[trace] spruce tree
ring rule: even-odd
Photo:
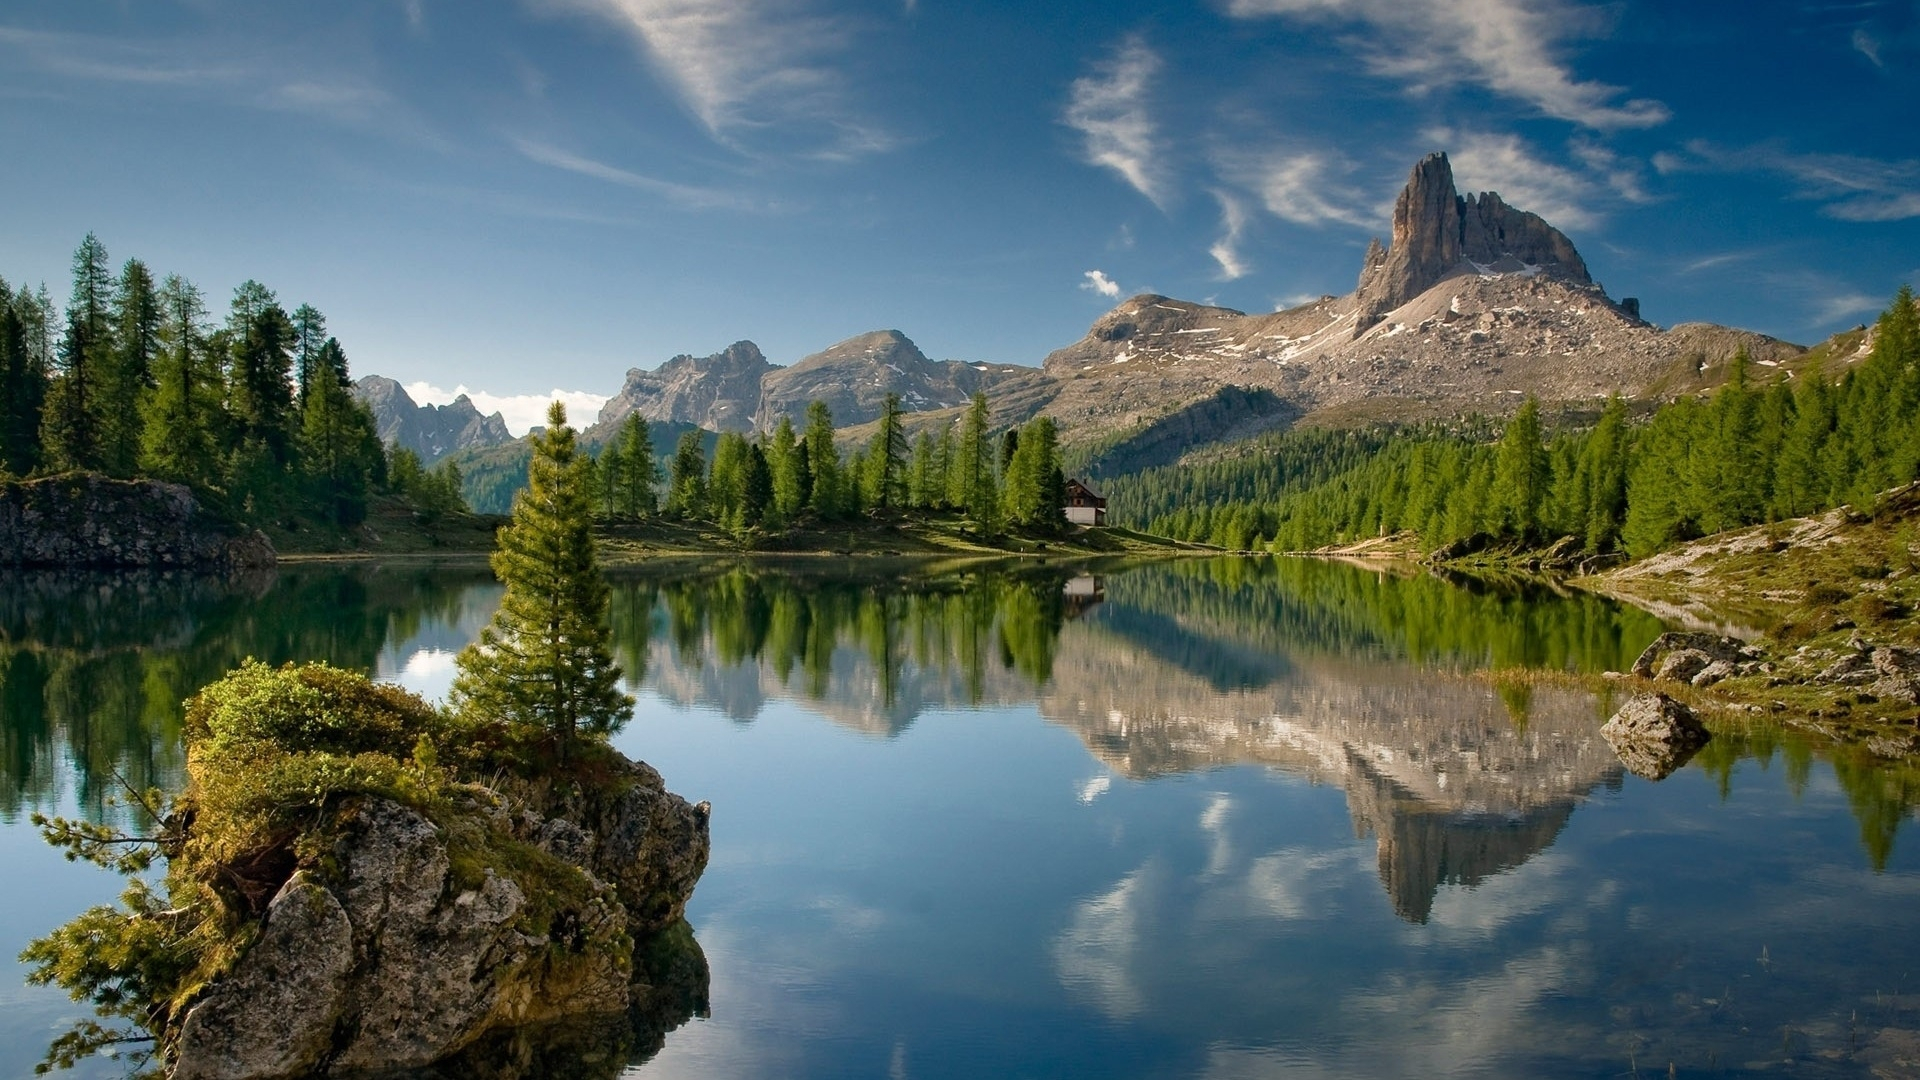
[[[40,414],[45,392],[44,373],[36,371],[28,340],[28,325],[21,312],[30,304],[31,296],[23,287],[17,295],[0,279],[0,470],[13,475],[26,475],[38,465]]]
[[[500,609],[477,642],[461,652],[449,702],[458,713],[480,720],[502,720],[532,738],[552,744],[562,764],[581,733],[601,738],[616,729],[630,713],[634,701],[619,689],[620,670],[610,655],[609,590],[598,564],[591,529],[590,497],[583,484],[583,461],[562,405],[556,401],[549,410],[547,430],[534,438],[528,486],[515,497],[511,523],[500,531],[491,566],[506,588]]]

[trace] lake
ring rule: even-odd
[[[678,794],[713,803],[713,858],[687,913],[710,964],[709,1015],[690,1020],[626,1073],[640,1077],[1048,1077],[1920,1075],[1920,856],[1906,830],[1920,796],[1917,772],[1766,727],[1722,734],[1679,772],[1655,784],[1626,772],[1597,731],[1617,704],[1576,676],[1623,669],[1664,626],[1649,615],[1584,594],[1305,560],[1253,558],[1132,565],[1043,566],[666,563],[614,575],[614,649],[639,704],[615,744],[658,767]],[[63,862],[26,821],[33,810],[105,817],[120,783],[178,785],[180,701],[242,659],[332,661],[438,696],[501,593],[483,569],[295,566],[253,581],[12,575],[0,587],[0,892],[7,954],[121,887],[109,873]],[[26,986],[16,965],[0,994],[0,1076],[28,1076],[51,1038],[87,1013],[56,991]],[[118,1076],[125,1067],[96,1059],[71,1075]]]

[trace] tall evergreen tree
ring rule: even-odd
[[[104,467],[115,475],[132,476],[138,469],[142,437],[141,415],[154,384],[154,367],[160,346],[159,333],[163,315],[154,277],[142,261],[128,259],[114,288],[111,312],[114,334],[101,384],[102,413],[101,456]]]
[[[228,403],[241,443],[256,443],[273,466],[283,466],[291,461],[293,393],[291,379],[294,338],[294,324],[271,291],[257,282],[249,280],[236,289],[228,322],[230,345]]]
[[[303,409],[310,391],[318,379],[324,377],[320,370],[320,351],[328,339],[324,315],[310,304],[302,304],[291,314],[292,344],[296,390],[295,404]]]
[[[1498,526],[1513,535],[1528,538],[1539,538],[1552,475],[1550,462],[1544,446],[1537,399],[1529,396],[1508,426],[1499,445],[1493,481],[1493,513]]]
[[[628,415],[619,432],[618,510],[623,516],[634,519],[651,517],[657,510],[656,486],[659,473],[650,431],[647,421],[636,412]]]
[[[801,445],[790,418],[783,414],[774,432],[768,462],[773,472],[773,515],[780,524],[791,523],[807,505],[811,494],[812,478],[805,451]]]
[[[46,373],[36,365],[29,342],[28,313],[33,307],[32,295],[23,287],[16,294],[0,279],[0,470],[14,475],[26,475],[38,466],[40,458],[40,423],[46,388]]]
[[[668,514],[677,517],[696,517],[706,512],[708,501],[706,467],[700,430],[684,432],[678,442],[672,463],[666,510]]]
[[[823,519],[837,519],[850,509],[843,489],[842,470],[838,450],[834,442],[834,430],[831,414],[825,402],[816,400],[809,404],[804,439],[805,453],[811,480],[809,503],[814,512]]]
[[[983,393],[975,393],[964,419],[955,467],[952,471],[951,502],[965,511],[974,522],[985,531],[992,532],[998,525],[997,471],[993,459],[993,445],[988,431],[989,417],[988,403]]]
[[[216,417],[220,407],[218,377],[207,349],[206,309],[200,292],[179,275],[170,275],[162,284],[158,294],[162,317],[154,369],[155,388],[143,413],[141,468],[149,474],[202,486],[214,480]]]
[[[300,460],[315,502],[335,524],[352,525],[364,520],[368,492],[379,445],[372,414],[350,394],[345,353],[336,339],[328,338],[316,352],[302,412]]]
[[[549,410],[547,430],[534,438],[528,485],[514,500],[511,523],[501,530],[491,565],[506,589],[498,612],[477,641],[461,652],[449,701],[456,712],[483,720],[502,720],[526,733],[551,742],[563,764],[581,733],[604,738],[629,716],[634,701],[619,689],[620,670],[610,655],[609,590],[600,569],[592,535],[590,497],[583,484],[581,456],[562,404],[555,402]]]
[[[104,409],[103,390],[112,350],[110,311],[112,281],[105,247],[89,232],[73,257],[73,288],[59,350],[57,369],[51,383],[43,419],[44,444],[49,464],[58,469],[98,469],[106,465],[103,445]]]
[[[898,509],[907,502],[907,484],[906,469],[908,446],[903,424],[899,394],[889,393],[886,397],[878,425],[867,452],[866,487],[868,505],[877,510]]]

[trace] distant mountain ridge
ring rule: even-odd
[[[788,366],[774,365],[748,340],[707,356],[678,355],[651,370],[633,368],[584,435],[589,446],[604,441],[628,415],[722,432],[769,431],[783,416],[799,420],[811,400],[824,400],[843,430],[872,423],[890,392],[899,395],[914,427],[938,426],[954,419],[975,391],[990,396],[997,426],[1018,423],[1044,412],[1059,421],[1066,444],[1128,448],[1128,461],[1168,462],[1194,446],[1246,437],[1303,420],[1349,424],[1511,411],[1526,396],[1576,406],[1617,392],[1629,397],[1670,397],[1718,381],[1728,359],[1742,349],[1763,368],[1824,354],[1759,333],[1699,322],[1663,329],[1642,320],[1635,299],[1614,300],[1594,278],[1571,239],[1538,215],[1509,205],[1496,193],[1459,193],[1446,154],[1434,153],[1417,162],[1395,204],[1389,240],[1370,243],[1352,292],[1261,315],[1147,294],[1127,299],[1095,321],[1083,339],[1047,354],[1040,366],[931,360],[899,330],[877,330],[852,337]],[[409,446],[483,445],[498,432],[473,430],[471,405],[435,432],[417,406]],[[404,429],[376,405],[384,438]],[[372,376],[361,385],[398,386]]]
[[[799,423],[812,400],[824,400],[841,426],[858,425],[878,418],[889,393],[899,394],[904,410],[915,412],[962,407],[977,390],[996,397],[1014,388],[1044,384],[1046,378],[1034,368],[1015,365],[931,360],[899,330],[878,330],[855,336],[785,367],[769,363],[754,342],[742,341],[708,357],[676,356],[653,370],[630,369],[621,390],[604,405],[587,439],[602,438],[634,412],[651,422],[676,421],[719,431],[747,432],[772,430],[784,415]]]
[[[383,443],[412,449],[428,466],[457,451],[497,446],[514,441],[500,412],[484,417],[464,393],[446,406],[418,405],[396,380],[370,374],[354,382],[353,395],[368,406],[375,416],[376,430]]]

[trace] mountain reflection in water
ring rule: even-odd
[[[1234,559],[1139,565],[656,563],[613,575],[613,650],[642,704],[621,745],[661,765],[672,785],[715,803],[715,861],[695,898],[695,925],[712,966],[713,1021],[675,1030],[649,1075],[839,1075],[871,1069],[869,1036],[919,1077],[941,1041],[977,1074],[1248,1075],[1309,1064],[1330,1075],[1429,1075],[1440,1047],[1466,1073],[1613,1075],[1630,1070],[1641,1033],[1708,1070],[1735,1046],[1750,1061],[1816,1016],[1819,1046],[1849,1048],[1851,1015],[1873,1016],[1880,1062],[1901,1054],[1903,945],[1881,960],[1861,950],[1857,925],[1896,943],[1916,879],[1894,843],[1920,803],[1916,770],[1780,729],[1725,730],[1679,773],[1657,785],[1627,777],[1596,731],[1614,705],[1565,678],[1483,678],[1485,670],[1584,673],[1623,669],[1661,627],[1653,617],[1583,594],[1300,560]],[[329,661],[436,694],[501,595],[484,568],[285,567],[276,577],[227,584],[167,577],[13,575],[0,584],[0,836],[35,876],[59,872],[24,820],[29,809],[104,815],[121,783],[178,787],[180,701],[244,658]],[[489,1075],[533,1078],[585,1054],[603,1076],[659,1050],[659,1032],[705,1006],[704,976],[661,1022],[480,1048]],[[16,985],[21,1035],[0,1031],[0,1073],[24,1072],[70,1005]],[[15,894],[15,947],[119,889],[112,880],[43,895]],[[1780,964],[1745,978],[1764,946]]]

